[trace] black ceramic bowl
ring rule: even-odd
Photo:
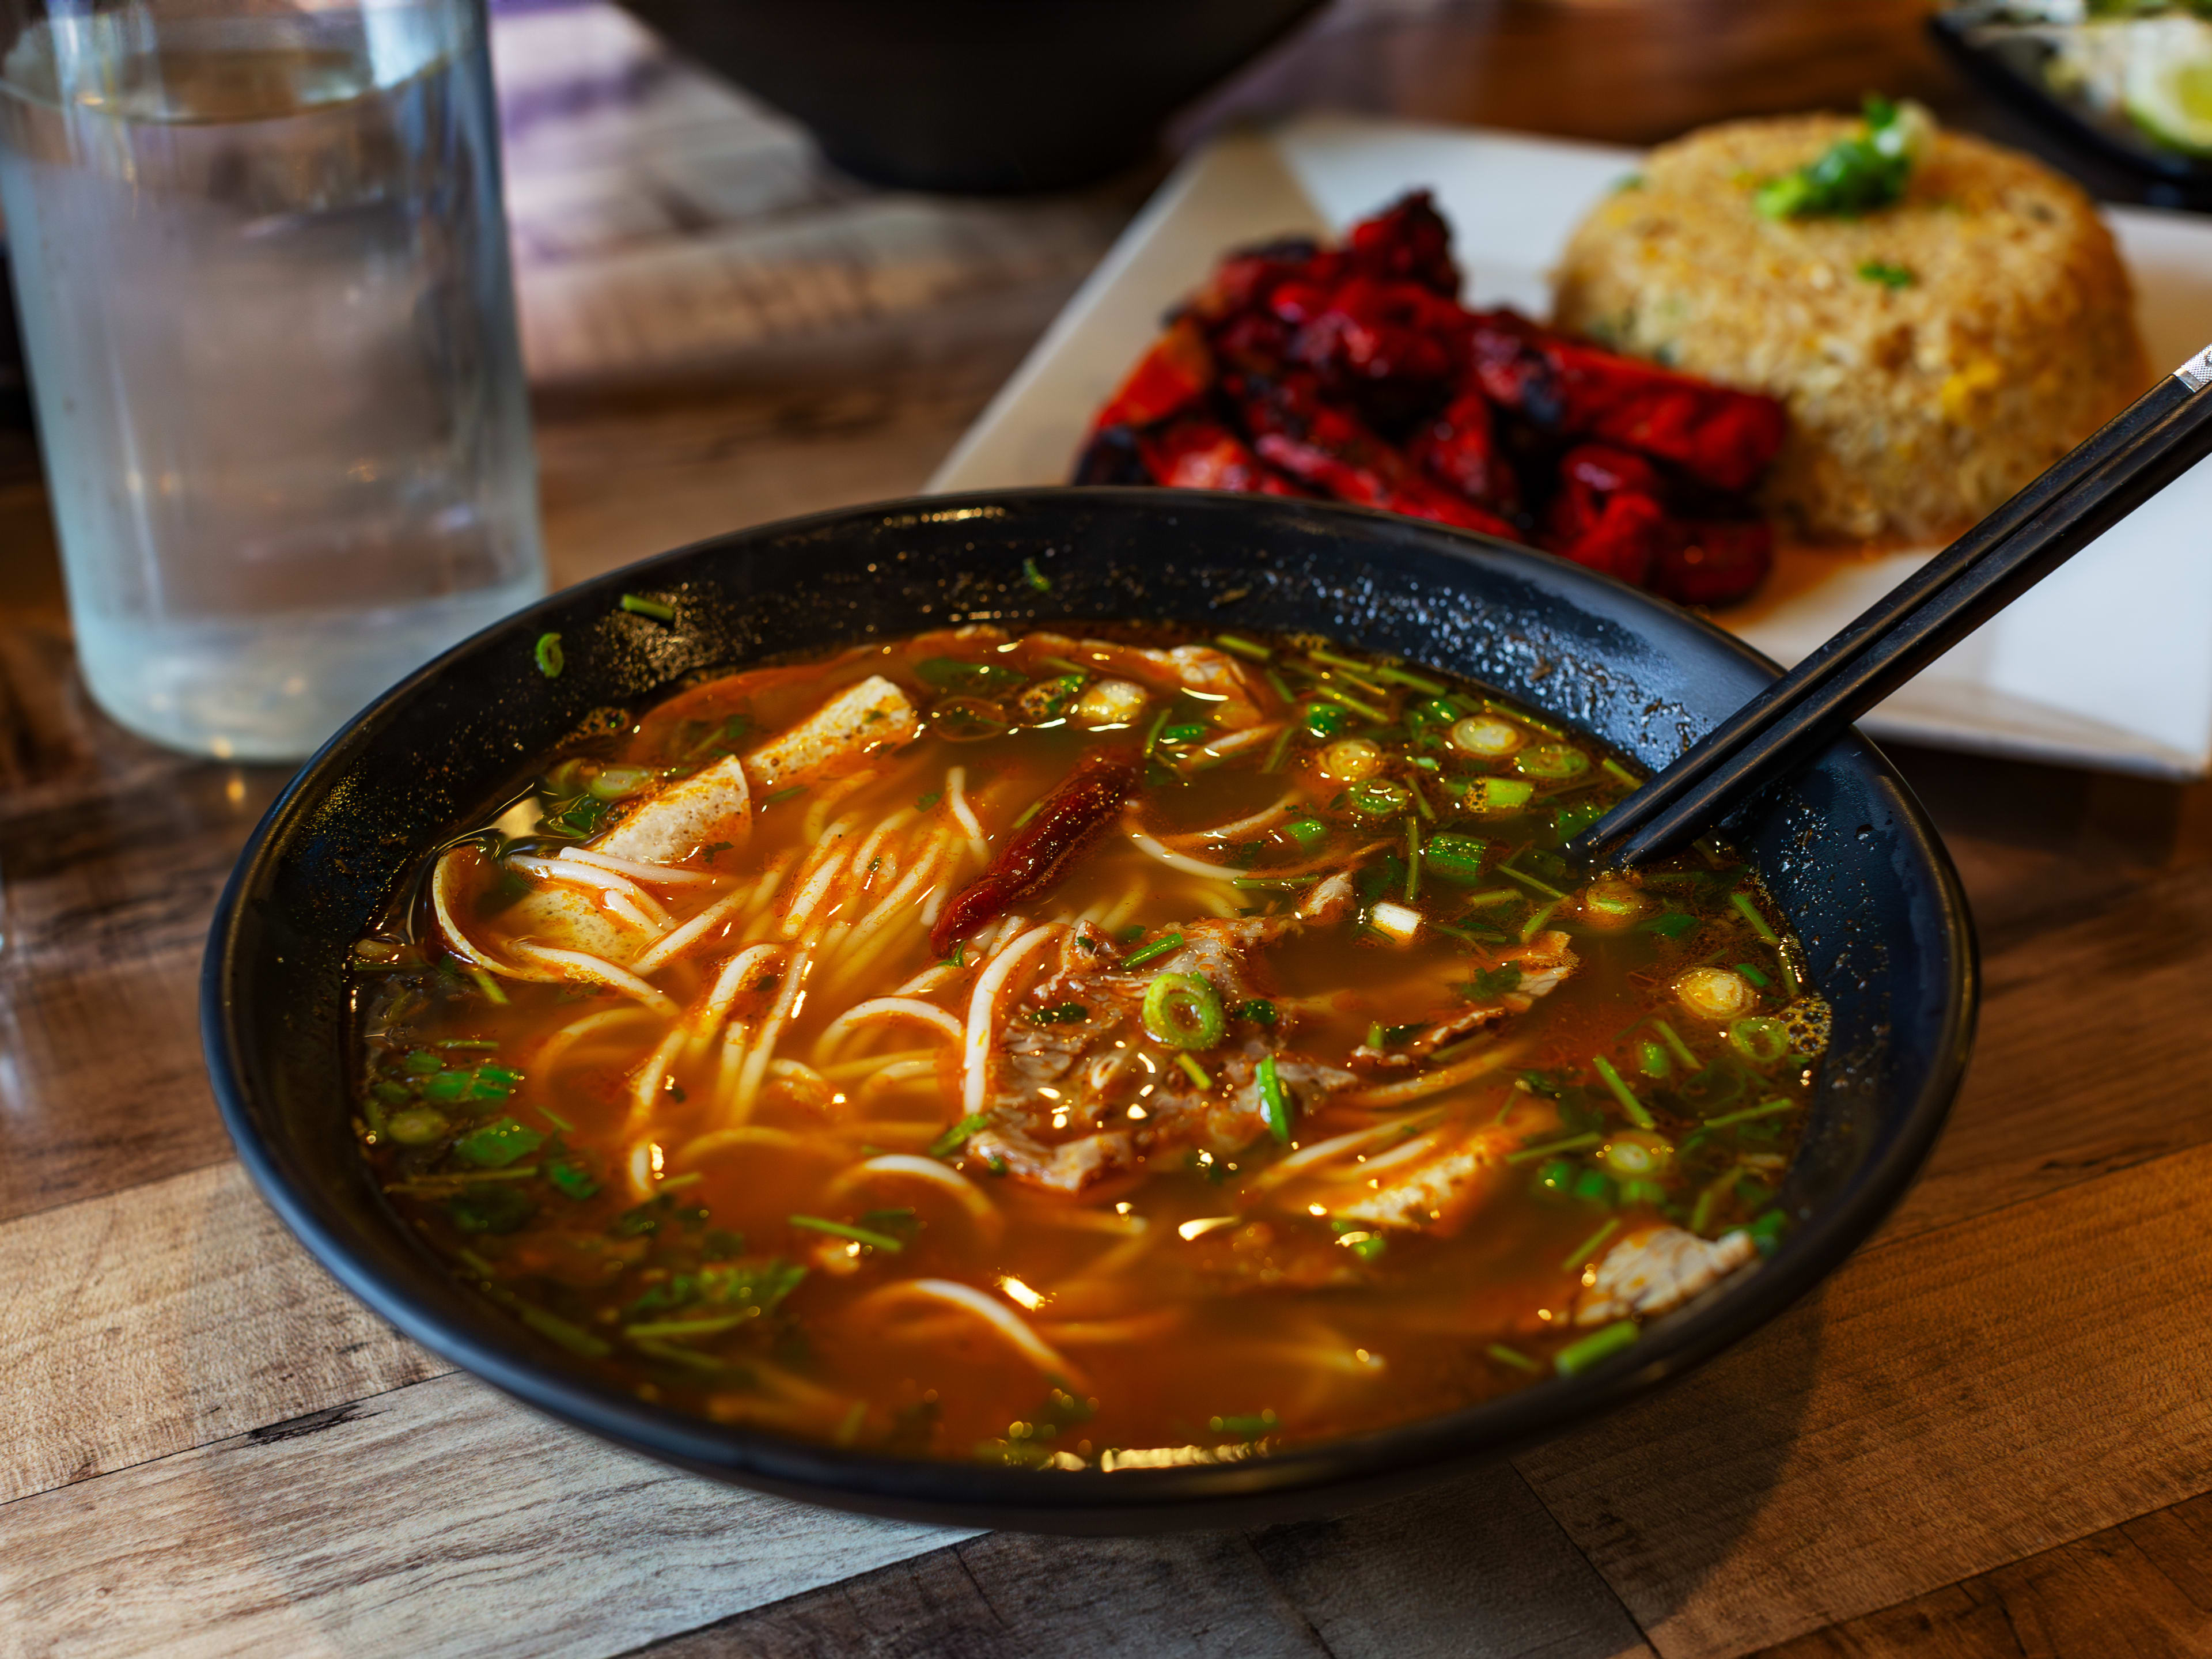
[[[1912,1178],[1944,1120],[1969,1048],[1976,973],[1969,923],[1950,864],[1906,787],[1874,748],[1853,737],[1735,830],[1806,944],[1813,978],[1836,1014],[1807,1139],[1782,1194],[1802,1220],[1763,1267],[1650,1326],[1634,1348],[1598,1366],[1444,1416],[1244,1463],[1110,1474],[1019,1470],[840,1450],[689,1418],[606,1387],[459,1284],[383,1204],[349,1136],[347,960],[350,946],[422,851],[472,822],[593,710],[642,708],[693,672],[957,621],[1163,617],[1221,627],[1310,629],[1465,672],[1660,765],[1754,692],[1772,667],[1705,622],[1563,561],[1383,514],[1270,498],[1138,489],[1049,489],[933,498],[839,512],[744,532],[644,562],[534,605],[459,646],[375,703],[301,771],[257,830],[218,908],[203,981],[204,1039],[218,1100],[241,1158],[268,1201],[339,1280],[403,1331],[525,1401],[570,1423],[704,1474],[828,1504],[939,1522],[1092,1533],[1225,1524],[1351,1507],[1585,1419],[1693,1366],[1778,1313],[1864,1240]],[[532,667],[533,641],[550,629],[564,637],[567,668],[550,681]],[[675,605],[671,627],[618,608],[633,589]]]
[[[865,179],[899,188],[998,193],[1062,188],[1095,180],[1145,155],[1169,114],[1231,72],[1320,4],[1316,0],[623,0],[676,46],[802,122],[832,161]]]

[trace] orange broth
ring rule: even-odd
[[[716,904],[722,917],[629,989],[566,975],[521,979],[457,955],[419,892],[361,946],[359,1137],[390,1201],[487,1297],[486,1318],[516,1317],[624,1389],[720,1420],[903,1454],[1108,1468],[1237,1457],[1445,1412],[1620,1350],[1658,1307],[1603,1306],[1612,1254],[1668,1239],[1733,1268],[1771,1245],[1783,1223],[1770,1200],[1798,1137],[1826,1017],[1752,872],[1717,845],[1596,888],[1573,883],[1553,849],[1636,781],[1619,756],[1453,677],[1297,639],[1234,639],[1225,648],[1163,630],[1104,628],[1073,638],[951,630],[708,681],[547,761],[535,794],[449,866],[453,915],[489,962],[527,955],[501,916],[658,792],[794,726],[839,690],[881,675],[921,711],[921,733],[749,802],[750,830],[689,848],[660,878],[566,890],[562,901],[641,915],[629,939],[658,938]],[[1137,790],[1041,887],[939,958],[928,928],[1091,749],[1142,750]],[[1162,1018],[1135,1000],[1202,934],[1230,952]],[[940,1011],[847,1021],[839,1017],[887,997]],[[981,1018],[985,1112],[973,1118],[972,1030]],[[991,997],[975,988],[1024,937],[1037,937]],[[1689,972],[1741,1006],[1685,1000]],[[1054,1045],[1086,1044],[1050,1093]],[[754,967],[716,1004],[726,967],[750,949]]]

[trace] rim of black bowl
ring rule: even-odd
[[[1975,1024],[1979,962],[1971,920],[1954,865],[1917,799],[1886,757],[1856,731],[1839,741],[1898,795],[1898,839],[1929,877],[1948,959],[1939,1047],[1896,1134],[1840,1197],[1798,1223],[1773,1258],[1651,1325],[1637,1345],[1574,1376],[1557,1376],[1438,1416],[1237,1462],[1109,1472],[1011,1469],[950,1459],[899,1458],[797,1440],[655,1406],[570,1370],[520,1327],[496,1317],[453,1318],[424,1306],[406,1285],[364,1259],[332,1200],[287,1166],[255,1123],[242,1073],[239,999],[243,897],[261,887],[285,837],[333,775],[402,716],[416,693],[456,663],[583,602],[612,599],[663,568],[715,550],[738,557],[748,544],[853,523],[1068,500],[1149,513],[1204,512],[1211,502],[1239,513],[1291,512],[1387,526],[1391,536],[1462,561],[1505,562],[1617,611],[1622,597],[1656,622],[1687,628],[1766,675],[1775,664],[1706,619],[1553,556],[1379,510],[1212,492],[1109,487],[1001,489],[884,501],[780,520],[694,543],[566,588],[481,630],[403,680],[357,715],[302,766],[254,830],[217,903],[200,982],[203,1045],[220,1114],[256,1189],[329,1273],[400,1331],[517,1399],[568,1424],[693,1471],[750,1487],[860,1511],[935,1522],[1070,1532],[1116,1532],[1224,1524],[1345,1508],[1424,1484],[1605,1413],[1697,1367],[1787,1309],[1869,1237],[1917,1176],[1943,1125],[1964,1072]],[[349,1101],[332,1104],[340,1128],[350,1118]]]

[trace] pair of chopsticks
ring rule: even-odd
[[[2212,347],[2208,347],[1907,579],[1565,847],[1570,860],[1592,867],[1627,868],[1664,854],[1725,817],[1762,789],[1809,763],[1857,718],[2212,452]],[[2206,526],[2204,556],[2212,558],[2212,525]]]

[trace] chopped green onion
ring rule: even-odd
[[[1185,941],[1181,932],[1171,932],[1127,956],[1121,964],[1125,968],[1136,967],[1166,956],[1181,948]]]
[[[1594,1067],[1628,1116],[1638,1127],[1649,1129],[1656,1127],[1656,1121],[1607,1058],[1597,1055],[1593,1061]]]
[[[673,607],[663,602],[629,593],[621,595],[620,606],[624,611],[666,623],[675,621],[677,612]]]
[[[896,1253],[904,1249],[904,1242],[890,1235],[854,1224],[804,1214],[791,1214],[787,1218],[790,1225],[835,1237],[842,1237],[889,1253]]]
[[[1533,798],[1535,786],[1525,780],[1482,775],[1471,780],[1467,783],[1464,799],[1472,810],[1489,813],[1508,813],[1524,808]]]
[[[1625,1319],[1606,1326],[1559,1351],[1553,1361],[1555,1370],[1562,1375],[1574,1375],[1633,1345],[1640,1334],[1635,1320]]]
[[[1621,1218],[1615,1216],[1608,1219],[1561,1264],[1563,1271],[1572,1273],[1581,1268],[1621,1225]]]
[[[1702,1064],[1668,1023],[1662,1019],[1656,1018],[1650,1021],[1653,1028],[1686,1070],[1693,1072],[1702,1069]]]
[[[1141,752],[1148,757],[1153,752],[1170,719],[1170,708],[1164,706],[1156,715],[1147,733]]]
[[[1140,1015],[1146,1030],[1158,1041],[1186,1050],[1212,1048],[1220,1041],[1225,1026],[1221,1000],[1209,981],[1195,974],[1164,973],[1156,975],[1146,988]]]
[[[1533,1146],[1525,1147],[1507,1155],[1504,1161],[1509,1164],[1516,1164],[1550,1157],[1556,1154],[1584,1149],[1600,1145],[1604,1136],[1594,1131]]]
[[[1406,903],[1412,904],[1418,901],[1423,860],[1419,818],[1409,818],[1407,822],[1407,873],[1404,891]]]
[[[1773,1066],[1788,1057],[1791,1049],[1791,1038],[1786,1024],[1771,1017],[1748,1016],[1734,1020],[1727,1033],[1729,1045],[1747,1059],[1759,1066]]]
[[[1264,772],[1273,773],[1279,770],[1297,728],[1294,724],[1286,722],[1273,741],[1262,769]]]
[[[989,1120],[986,1115],[977,1114],[964,1117],[952,1126],[930,1145],[927,1150],[929,1155],[941,1159],[948,1158],[959,1150],[970,1138],[988,1127]]]
[[[1565,899],[1566,895],[1559,890],[1516,868],[1509,860],[1497,866],[1497,873],[1505,876],[1556,902]]]
[[[1512,720],[1555,738],[1564,738],[1566,734],[1561,727],[1549,723],[1528,713],[1486,698],[1482,703],[1483,710]]]
[[[402,1145],[418,1146],[434,1143],[446,1134],[450,1127],[449,1121],[442,1115],[427,1107],[415,1107],[392,1113],[386,1123],[386,1132]]]
[[[1233,878],[1231,884],[1237,889],[1251,890],[1299,890],[1316,884],[1321,878],[1316,876],[1276,878],[1255,876]]]
[[[1520,942],[1525,944],[1533,940],[1536,934],[1543,929],[1559,907],[1559,902],[1555,901],[1535,911],[1523,923],[1519,932]]]
[[[1523,776],[1558,781],[1576,776],[1589,769],[1589,757],[1581,750],[1561,744],[1539,744],[1524,750],[1514,757],[1514,768]]]
[[[1279,1076],[1274,1054],[1262,1055],[1257,1068],[1257,1079],[1265,1121],[1273,1137],[1279,1144],[1288,1144],[1291,1132],[1290,1103]]]
[[[1202,1091],[1212,1091],[1214,1081],[1200,1063],[1191,1054],[1184,1053],[1177,1056],[1177,1064],[1196,1087]]]
[[[1040,1026],[1078,1023],[1088,1018],[1090,1011],[1085,1005],[1076,1002],[1068,1002],[1032,1011],[1028,1017],[1032,1024]]]
[[[1292,820],[1283,826],[1285,831],[1303,850],[1310,851],[1326,839],[1328,833],[1328,825],[1317,819],[1309,816]]]
[[[1632,788],[1640,787],[1641,781],[1636,775],[1612,757],[1601,757],[1600,763],[1602,769],[1623,784]]]
[[[1707,1120],[1702,1127],[1708,1129],[1729,1127],[1737,1123],[1772,1115],[1791,1109],[1796,1103],[1787,1099],[1777,1098],[1758,1105]]]
[[[1505,887],[1490,889],[1466,896],[1462,902],[1470,908],[1490,908],[1509,902],[1525,902],[1525,896],[1517,888]]]
[[[1731,895],[1731,902],[1745,917],[1759,937],[1768,944],[1778,944],[1778,937],[1771,927],[1759,913],[1747,894],[1741,890]]]
[[[1032,803],[1015,819],[1012,827],[1016,830],[1019,830],[1037,815],[1045,804],[1045,799],[1042,798]]]
[[[1698,925],[1698,918],[1691,914],[1680,912],[1668,912],[1638,924],[1639,930],[1653,933],[1671,939],[1678,939]]]
[[[1391,817],[1403,811],[1411,800],[1410,791],[1403,785],[1388,778],[1374,778],[1355,786],[1349,793],[1349,803],[1356,811],[1368,817]]]
[[[1223,634],[1216,636],[1215,642],[1220,647],[1256,662],[1266,663],[1272,659],[1272,650],[1255,641],[1231,634]]]
[[[802,784],[776,791],[763,798],[761,805],[764,807],[791,799],[805,792],[808,786]]]
[[[536,642],[533,652],[534,661],[539,672],[548,679],[558,678],[566,665],[562,635],[557,632],[548,632],[540,635]]]
[[[1049,592],[1052,588],[1052,581],[1042,573],[1034,558],[1025,556],[1023,562],[1023,569],[1025,580],[1035,590],[1041,592]]]
[[[1341,732],[1347,722],[1345,710],[1329,703],[1310,704],[1305,707],[1302,721],[1310,734],[1318,738],[1332,738]]]
[[[1662,1042],[1645,1039],[1638,1044],[1638,1067],[1645,1077],[1656,1079],[1663,1079],[1670,1075],[1672,1069],[1671,1058],[1666,1047]]]
[[[1442,696],[1448,690],[1444,685],[1432,679],[1401,667],[1384,665],[1371,665],[1365,670],[1379,679],[1425,693],[1433,697]]]
[[[1451,832],[1441,832],[1431,836],[1425,853],[1428,865],[1433,874],[1456,884],[1471,884],[1480,878],[1486,843],[1478,837]],[[1501,890],[1511,895],[1512,890]]]
[[[1194,743],[1203,739],[1206,734],[1206,727],[1202,723],[1186,722],[1165,726],[1158,731],[1158,737],[1160,741],[1178,744]]]
[[[1771,984],[1770,977],[1754,964],[1745,962],[1735,964],[1735,970],[1756,987],[1764,989]]]
[[[1237,1016],[1271,1029],[1278,1023],[1278,1012],[1273,1002],[1261,999],[1255,999],[1242,1004],[1237,1011]]]
[[[501,1046],[496,1040],[480,1038],[450,1038],[439,1041],[435,1045],[438,1048],[448,1050],[473,1050],[495,1051]]]
[[[1314,695],[1335,703],[1377,724],[1388,724],[1389,717],[1385,710],[1352,696],[1331,684],[1317,684],[1312,688]]]
[[[1486,1347],[1486,1352],[1490,1358],[1511,1368],[1532,1374],[1539,1371],[1540,1368],[1535,1360],[1502,1343],[1492,1343]]]

